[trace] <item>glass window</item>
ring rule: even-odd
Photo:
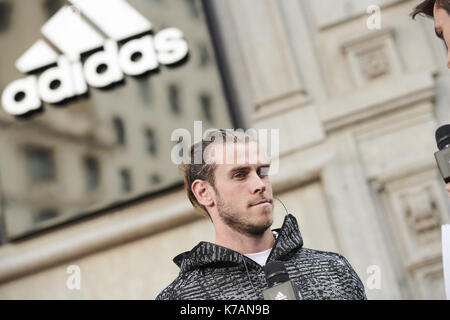
[[[25,148],[27,168],[27,172],[29,176],[33,182],[46,182],[55,180],[55,167],[52,150],[45,148],[30,146]]]
[[[204,116],[208,121],[212,121],[213,120],[212,107],[212,100],[210,95],[208,94],[201,94],[200,97],[200,105],[201,105]]]
[[[85,157],[84,162],[86,173],[86,188],[89,192],[90,191],[97,189],[99,185],[100,181],[100,174],[99,163],[97,159],[93,157],[89,156]]]
[[[151,105],[151,94],[150,81],[147,79],[149,78],[143,78],[138,80],[138,94],[140,97],[144,106],[146,107],[150,107]]]
[[[121,186],[121,190],[126,193],[132,191],[131,177],[130,173],[128,169],[121,169],[120,172]]]
[[[180,99],[179,90],[177,86],[173,84],[170,84],[168,88],[169,101],[171,108],[172,112],[176,114],[179,113],[180,113]]]
[[[102,31],[95,17],[88,20],[83,11],[67,10],[66,14],[76,14],[85,31],[74,33],[64,19],[49,27],[52,18],[71,2],[64,0],[0,1],[0,96],[7,95],[9,103],[5,106],[0,98],[0,192],[4,198],[0,213],[4,218],[4,233],[7,242],[49,227],[103,211],[141,197],[184,186],[177,164],[168,161],[177,142],[170,139],[175,129],[187,129],[194,138],[194,121],[203,120],[202,130],[234,127],[218,66],[214,56],[212,39],[202,1],[128,0],[122,2],[136,10],[143,20],[151,23],[151,30],[135,30],[133,23],[124,23],[126,7],[114,24]],[[167,45],[173,42],[162,40],[178,36],[172,30],[180,30],[179,47],[187,50],[166,50],[155,40],[159,35],[160,43]],[[42,33],[43,27],[56,28],[64,36],[52,38]],[[102,188],[102,192],[89,192],[109,183],[116,183],[113,188]],[[123,33],[120,41],[108,41],[117,33]],[[101,41],[96,41],[95,32],[99,33]],[[52,203],[42,203],[46,199],[51,199]],[[102,12],[109,12],[107,5]],[[18,87],[9,87],[15,82]]]
[[[113,126],[115,131],[116,139],[117,144],[121,145],[125,145],[126,141],[125,134],[125,130],[123,121],[120,118],[116,117],[113,120]]]
[[[9,26],[11,14],[12,5],[8,2],[10,1],[3,1],[1,2],[0,3],[0,33],[6,30]]]
[[[190,14],[193,18],[198,18],[199,16],[199,11],[198,7],[197,0],[185,0],[188,9]]]
[[[57,217],[59,214],[58,210],[54,208],[46,208],[37,212],[36,215],[33,216],[33,222],[37,224]]]
[[[160,183],[161,181],[161,177],[157,174],[152,174],[150,177],[150,184],[152,185],[156,185]]]
[[[6,236],[4,228],[4,224],[3,217],[0,212],[0,246],[4,244],[6,241]],[[0,198],[0,210],[1,210],[2,203]],[[0,197],[1,199],[1,194]]]
[[[157,151],[157,147],[155,137],[154,131],[152,129],[148,129],[148,127],[145,131],[145,135],[147,147],[147,151],[152,155],[156,155]]]
[[[200,52],[199,59],[199,63],[200,67],[203,67],[207,66],[210,61],[210,55],[207,47],[206,44],[203,43],[199,45],[199,54]]]

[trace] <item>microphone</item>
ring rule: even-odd
[[[437,146],[440,151],[435,152],[434,155],[437,162],[438,167],[445,183],[450,183],[450,125],[448,124],[442,126],[437,129],[435,135]]]
[[[269,288],[263,291],[264,300],[302,300],[301,295],[294,283],[290,279],[285,266],[281,261],[272,261],[267,263],[265,267],[265,274],[266,278]]]

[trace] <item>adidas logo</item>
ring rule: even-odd
[[[188,45],[181,30],[174,28],[166,28],[153,35],[148,34],[152,29],[152,24],[124,0],[68,0],[73,6],[64,6],[51,17],[41,28],[41,32],[50,43],[63,54],[57,53],[48,43],[40,39],[29,48],[16,62],[17,69],[23,73],[30,73],[37,70],[44,70],[39,76],[31,75],[11,82],[4,90],[1,98],[2,106],[7,113],[18,116],[40,108],[43,101],[50,104],[59,103],[67,99],[87,93],[88,87],[103,88],[123,80],[124,75],[137,76],[158,68],[160,64],[169,65],[179,62],[188,55]],[[104,49],[87,56],[82,65],[81,57],[100,48]]]
[[[288,300],[287,296],[282,293],[283,292],[278,292],[274,299],[277,300]]]

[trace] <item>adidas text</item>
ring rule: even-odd
[[[33,75],[11,82],[4,90],[1,98],[2,106],[7,113],[18,116],[40,108],[43,101],[50,104],[59,103],[69,98],[87,93],[88,87],[103,88],[123,80],[124,75],[137,76],[156,69],[161,65],[170,65],[181,61],[188,55],[188,46],[183,37],[183,32],[176,28],[166,28],[153,35],[147,35],[126,42],[119,48],[117,42],[109,39],[105,40],[103,50],[93,53],[85,61],[83,66],[80,60],[72,61],[64,55],[59,56],[57,66],[47,69],[39,76]]]

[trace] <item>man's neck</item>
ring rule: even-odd
[[[269,249],[273,247],[275,240],[274,236],[269,227],[262,235],[254,235],[244,234],[234,230],[230,229],[225,232],[219,232],[216,229],[216,244],[230,249],[243,254],[255,253],[264,251]]]

